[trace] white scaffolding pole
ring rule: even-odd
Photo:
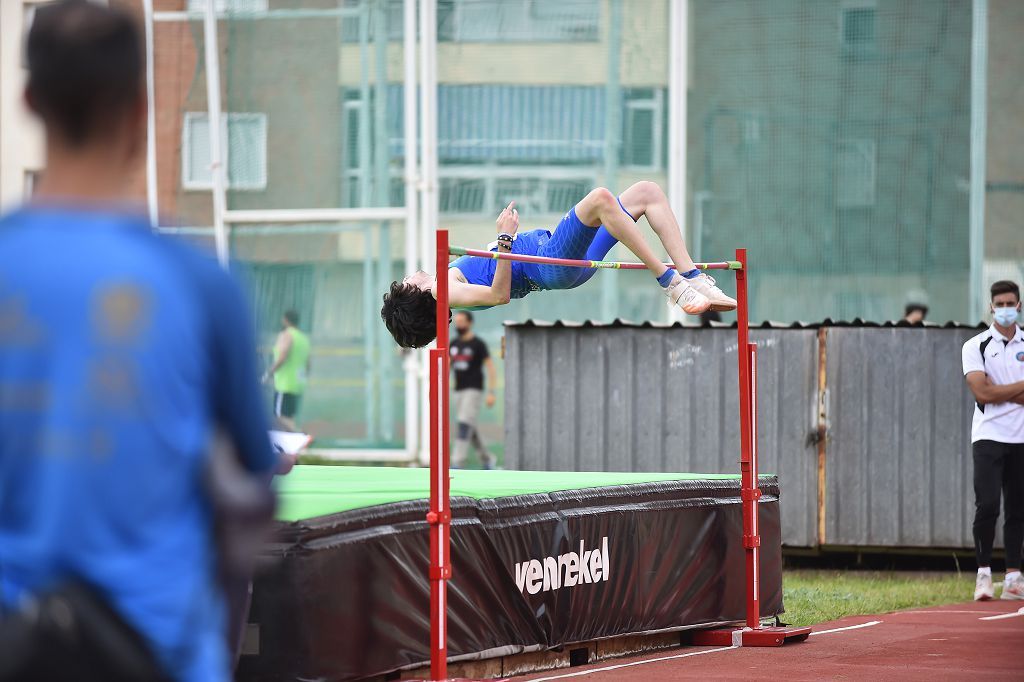
[[[225,170],[222,157],[225,148],[222,142],[221,125],[222,113],[220,91],[219,55],[216,18],[214,0],[207,0],[205,6],[203,35],[204,39],[205,72],[207,84],[208,113],[213,209],[213,221],[217,259],[224,268],[228,266],[228,236],[224,216],[226,207],[225,184]]]
[[[420,0],[420,123],[421,171],[420,175],[421,201],[421,239],[420,244],[421,262],[424,266],[434,262],[435,234],[438,225],[437,148],[437,85],[436,62],[437,47],[436,36],[436,0]],[[429,418],[421,419],[420,454],[421,463],[429,462]],[[421,376],[421,401],[425,406],[429,401],[429,384],[425,376]],[[436,273],[439,278],[447,273]],[[420,365],[426,369],[427,362]]]
[[[699,237],[691,232],[699,226],[694,225],[688,235],[686,202],[687,186],[687,120],[688,68],[689,44],[688,40],[689,0],[671,0],[669,4],[669,30],[670,52],[668,98],[669,134],[668,157],[668,197],[670,205],[691,253],[695,259],[701,256],[695,249],[699,246]],[[669,322],[682,321],[686,317],[677,306],[667,307]]]
[[[419,269],[418,254],[417,185],[418,181],[417,166],[418,141],[417,130],[417,95],[416,91],[417,73],[416,67],[417,13],[416,0],[404,0],[403,45],[403,93],[405,224],[405,272],[410,273]],[[415,461],[418,456],[419,430],[419,351],[411,350],[405,352],[403,367],[405,374],[405,447],[409,461]]]
[[[143,5],[146,48],[147,133],[146,158],[146,180],[148,213],[151,226],[155,228],[159,223],[158,191],[157,178],[156,150],[155,103],[153,6],[152,0],[144,0]]]
[[[984,299],[984,254],[986,158],[988,34],[988,0],[973,0],[972,24],[970,153],[969,234],[969,301],[968,308],[971,324],[982,320],[985,314]]]

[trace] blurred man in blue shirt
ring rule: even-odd
[[[39,8],[28,39],[27,103],[44,121],[47,137],[46,169],[33,203],[0,219],[0,623],[9,622],[69,583],[83,584],[135,633],[156,662],[153,678],[202,681],[229,679],[230,669],[223,595],[219,586],[211,504],[204,483],[212,434],[218,428],[232,441],[243,466],[255,475],[268,476],[276,464],[260,399],[253,334],[246,304],[236,283],[211,260],[152,233],[141,209],[129,203],[130,181],[144,153],[146,107],[140,34],[130,15],[90,3],[67,1]],[[100,675],[84,665],[76,679]],[[24,677],[43,676],[39,670],[19,673]]]

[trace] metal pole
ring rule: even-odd
[[[747,610],[747,628],[760,628],[759,569],[759,547],[760,543],[759,528],[759,500],[760,494],[758,474],[757,447],[756,343],[748,343],[747,349],[750,411],[750,426],[749,447],[750,457],[748,478],[749,482],[745,489],[744,503],[747,508],[746,512],[744,541],[747,564],[746,570],[748,599]]]
[[[374,228],[368,223],[364,228],[363,262],[364,278],[364,332],[363,336],[365,385],[363,403],[367,439],[372,442],[379,441],[376,385],[379,380],[377,349],[375,338],[376,326],[372,308],[374,303],[373,288],[375,280],[373,273],[375,263],[374,250]],[[357,142],[359,174],[359,206],[363,207],[373,205],[371,142],[369,66],[369,0],[360,0],[358,18],[360,61],[360,88],[358,118],[359,133]]]
[[[983,299],[984,293],[984,256],[986,153],[988,35],[987,27],[988,17],[988,0],[973,0],[972,11],[971,69],[970,175],[969,214],[969,249],[970,259],[969,282],[969,320],[973,325],[984,317]]]
[[[687,212],[686,208],[687,182],[687,110],[689,37],[688,32],[689,0],[674,0],[669,3],[669,33],[670,49],[668,99],[668,156],[667,160],[668,180],[668,197],[671,208],[679,223],[680,230],[689,245],[694,256],[699,255],[692,233],[687,240]],[[676,306],[666,306],[668,321],[682,321],[685,314]]]
[[[605,97],[605,160],[604,175],[606,187],[617,193],[619,162],[619,155],[621,147],[621,116],[622,102],[620,82],[620,69],[622,21],[622,0],[610,0],[607,45],[608,55]],[[602,316],[605,321],[610,321],[617,311],[618,289],[618,276],[602,277]]]
[[[403,15],[403,106],[404,158],[405,248],[404,252],[405,270],[408,274],[418,270],[418,233],[417,158],[418,140],[417,136],[416,63],[416,0],[404,0]],[[419,416],[420,397],[419,392],[420,353],[414,349],[404,352],[405,392],[405,447],[410,462],[418,458],[420,421]]]
[[[424,266],[435,262],[434,239],[438,224],[437,175],[437,131],[436,16],[436,0],[420,0],[419,10],[420,54],[420,178],[421,262]],[[424,422],[422,442],[429,442],[428,425]],[[424,399],[429,398],[428,387],[424,381]]]
[[[364,314],[363,323],[364,411],[366,427],[366,441],[379,444],[377,417],[376,384],[379,379],[377,371],[376,342],[376,332],[380,323],[377,314],[376,302],[375,253],[374,227],[371,223],[363,226],[363,301]]]
[[[438,274],[436,316],[437,338],[436,347],[430,351],[430,510],[426,516],[430,529],[430,544],[431,552],[429,576],[431,588],[431,680],[443,680],[447,679],[446,596],[447,580],[451,578],[450,555],[449,456],[449,416],[448,297],[448,283],[445,274],[448,258],[448,234],[446,230],[438,230],[436,236],[436,266]]]
[[[226,185],[225,169],[222,156],[226,148],[221,138],[221,126],[222,112],[220,92],[219,50],[214,0],[207,0],[204,9],[204,40],[205,72],[207,84],[208,114],[212,186],[213,220],[216,252],[219,263],[224,267],[228,267],[229,251],[229,243],[226,225],[223,218],[226,207],[225,189]]]
[[[147,135],[146,158],[146,180],[148,213],[151,226],[155,228],[159,223],[156,147],[155,106],[153,7],[152,0],[144,0],[143,4],[146,46],[146,80],[147,102]]]
[[[736,249],[736,260],[742,264],[742,269],[736,270],[737,296],[737,345],[740,407],[740,445],[741,494],[743,525],[743,544],[746,554],[747,610],[746,619],[747,627],[754,628],[760,627],[757,581],[757,546],[759,539],[757,532],[757,499],[759,495],[753,440],[754,401],[752,376],[753,348],[749,341],[748,317],[747,258],[745,249]]]
[[[390,179],[388,167],[389,156],[387,122],[387,55],[389,35],[384,0],[375,0],[373,7],[374,55],[375,74],[374,91],[374,182],[376,206],[390,206]],[[394,437],[394,411],[392,366],[393,362],[393,348],[385,334],[377,333],[375,354],[379,368],[378,406],[380,437],[390,443]],[[384,292],[392,280],[390,222],[381,222],[378,226],[378,292]]]

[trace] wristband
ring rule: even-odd
[[[502,232],[497,235],[497,241],[502,242],[506,242],[510,244],[515,240],[512,234]]]

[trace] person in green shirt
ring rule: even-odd
[[[274,388],[273,411],[282,426],[291,431],[297,431],[295,419],[300,399],[306,387],[307,376],[310,370],[310,344],[308,336],[298,329],[299,317],[297,311],[289,310],[282,315],[282,331],[278,334],[273,352],[273,364],[265,376],[265,380],[273,376]]]

